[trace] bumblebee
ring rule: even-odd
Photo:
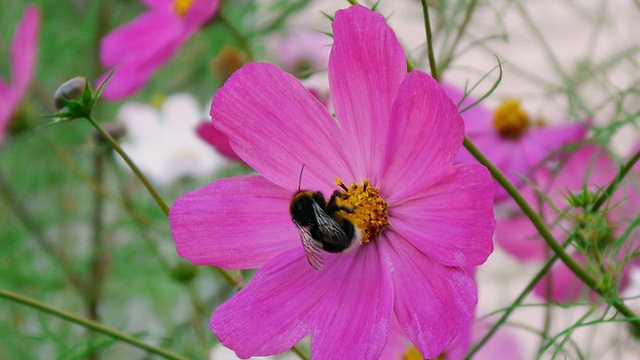
[[[322,193],[318,191],[298,190],[294,195],[290,204],[290,215],[299,232],[306,257],[312,267],[317,270],[322,270],[323,264],[323,251],[334,253],[346,253],[360,245],[362,237],[358,228],[343,215],[355,212],[353,209],[339,205],[336,200],[344,195],[338,189],[333,193],[328,203]]]

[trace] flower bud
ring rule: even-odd
[[[54,104],[57,110],[63,110],[67,105],[67,100],[80,100],[81,97],[85,89],[87,82],[86,78],[80,76],[71,79],[67,81],[58,87],[54,94]]]

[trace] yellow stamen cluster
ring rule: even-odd
[[[503,102],[495,111],[493,122],[494,125],[503,138],[512,139],[516,139],[522,135],[527,130],[530,125],[530,120],[528,115],[522,108],[518,100],[511,99]]]
[[[181,16],[183,16],[187,11],[191,5],[193,0],[175,0],[174,4],[174,8],[176,12],[177,13]]]
[[[380,197],[379,190],[370,185],[369,180],[365,179],[362,185],[354,182],[349,188],[338,178],[337,183],[343,190],[343,196],[338,199],[338,204],[354,211],[351,213],[344,213],[344,217],[353,223],[362,232],[363,238],[363,243],[367,243],[372,239],[376,238],[385,227],[389,224],[387,216],[388,206],[386,202]]]
[[[424,360],[423,356],[420,353],[415,346],[412,345],[406,352],[403,356],[401,360]]]

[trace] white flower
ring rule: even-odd
[[[133,102],[123,105],[116,116],[125,127],[127,138],[122,142],[122,147],[150,180],[156,184],[163,185],[168,185],[180,178],[186,176],[201,177],[209,175],[217,168],[226,163],[225,159],[197,136],[195,130],[196,125],[205,118],[199,105],[194,97],[185,93],[168,96],[159,110],[149,105]]]

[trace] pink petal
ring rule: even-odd
[[[184,15],[184,23],[187,30],[192,32],[197,30],[199,28],[214,15],[219,5],[220,0],[193,0],[187,11]]]
[[[35,5],[30,5],[26,7],[24,15],[17,27],[12,44],[11,56],[12,72],[12,83],[17,98],[23,97],[32,78],[37,54],[38,36],[40,21],[39,9]]]
[[[200,189],[186,194],[176,200],[170,212],[169,221],[178,254],[196,264],[216,266],[235,269],[257,268],[283,251],[293,248],[302,248],[298,233],[287,210],[293,193],[272,184],[263,178],[255,175],[222,179]]]
[[[150,53],[126,59],[117,66],[109,82],[104,89],[102,94],[105,99],[110,100],[117,100],[125,98],[133,94],[146,84],[155,71],[165,63],[170,58],[186,39],[184,38],[178,38],[157,49],[155,53]],[[100,85],[106,78],[107,74],[105,74],[96,81]]]
[[[312,331],[314,321],[317,317],[317,306],[324,293],[335,279],[327,273],[314,270],[307,261],[301,248],[288,250],[267,263],[257,272],[245,288],[216,309],[210,320],[210,326],[220,343],[236,352],[239,357],[246,358],[253,356],[266,356],[281,353],[289,349]]]
[[[538,164],[553,151],[558,150],[562,147],[568,144],[584,140],[587,130],[584,124],[577,123],[554,126],[548,126],[533,128],[523,135],[522,142],[526,152],[526,163],[529,168]]]
[[[209,121],[204,121],[197,126],[196,131],[199,137],[211,145],[221,154],[232,160],[239,162],[242,162],[242,160],[233,150],[226,135],[214,127],[213,123]]]
[[[312,359],[377,359],[386,343],[388,328],[391,322],[393,303],[393,289],[387,260],[380,257],[377,243],[360,246],[354,255],[338,257],[330,269],[331,273],[326,275],[334,279],[321,302],[316,305],[318,316],[318,324],[313,333],[311,341]]]
[[[221,343],[234,351],[240,357],[273,355],[287,350],[312,331],[312,359],[343,358],[347,359],[364,358],[377,358],[386,340],[387,328],[391,316],[392,292],[388,269],[381,266],[377,248],[372,245],[347,255],[326,255],[324,271],[316,271],[308,263],[301,248],[289,250],[273,259],[260,269],[246,287],[216,310],[211,319],[211,328]]]
[[[343,145],[348,148],[349,155],[357,169],[355,176],[359,180],[369,177],[375,186],[378,182],[375,175],[380,173],[378,168],[384,154],[387,130],[392,106],[401,83],[406,75],[406,62],[404,52],[391,28],[387,25],[383,16],[358,5],[336,12],[333,24],[334,44],[331,51],[329,65],[329,75],[331,99],[335,109],[337,117],[346,140]]]
[[[400,236],[388,236],[384,238],[383,248],[393,269],[392,276],[394,287],[394,312],[400,325],[411,341],[427,359],[438,355],[465,329],[473,318],[473,310],[477,302],[477,290],[473,279],[461,268],[444,266],[436,263]]]
[[[345,161],[346,157],[343,153],[344,141],[337,123],[322,105],[296,78],[269,64],[261,63],[249,63],[234,73],[214,96],[211,113],[215,126],[227,136],[234,151],[248,164],[273,183],[292,191],[297,190],[301,167],[305,165],[301,187],[306,189],[323,190],[327,196],[335,189],[336,176],[340,176],[346,184],[355,181]]]
[[[392,231],[398,233],[432,259],[444,265],[455,266],[475,266],[483,263],[493,250],[492,238],[495,227],[495,221],[493,213],[493,181],[485,167],[475,164],[460,164],[452,167],[434,183],[425,185],[421,188],[414,188],[412,192],[397,197],[401,200],[390,199],[389,219]]]
[[[174,0],[140,0],[146,5],[151,8],[165,10],[171,10],[174,6]]]
[[[175,14],[170,12],[156,11],[151,11],[142,14],[133,21],[114,30],[102,39],[100,45],[100,60],[103,65],[107,67],[112,67],[118,65],[127,59],[132,59],[138,57],[152,57],[160,48],[182,36],[183,28],[179,17]]]
[[[585,294],[585,286],[567,266],[559,261],[552,268],[548,274],[539,281],[534,290],[537,295],[546,300],[557,302],[564,302],[564,303],[576,301],[581,295]],[[579,253],[573,253],[572,257],[584,264],[586,261],[585,257]]]
[[[534,260],[539,261],[546,258],[550,250],[533,225],[530,219],[524,216],[519,216],[506,219],[498,220],[496,230],[496,241],[499,246],[517,258],[524,261],[530,261]]]
[[[389,192],[393,193],[403,186],[411,183],[419,177],[424,181],[425,177],[436,175],[440,168],[451,165],[455,156],[462,144],[464,133],[464,128],[462,119],[459,115],[456,107],[432,77],[419,71],[412,71],[405,79],[400,88],[390,116],[391,122],[388,129],[389,141],[385,161],[382,167],[382,177],[381,184],[385,189],[390,187]],[[381,189],[384,195],[385,191]]]
[[[489,129],[493,128],[492,122],[494,114],[483,105],[485,104],[481,103],[464,112],[461,116],[464,120],[465,130],[465,135],[476,138],[474,136],[484,133]],[[458,104],[464,95],[464,92],[455,87],[446,83],[440,83],[445,92],[454,103]],[[461,111],[474,103],[477,99],[471,96],[467,96],[459,108]]]

